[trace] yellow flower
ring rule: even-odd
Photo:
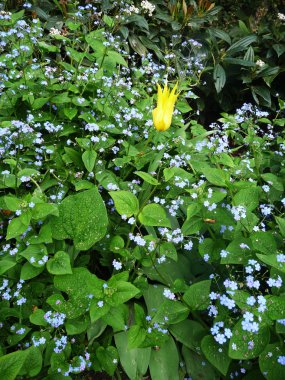
[[[155,128],[159,131],[163,131],[167,130],[170,126],[172,121],[172,117],[174,110],[174,106],[178,96],[179,95],[175,93],[177,88],[178,82],[174,87],[171,92],[166,83],[163,90],[162,90],[160,85],[158,83],[157,106],[153,111],[153,120]]]

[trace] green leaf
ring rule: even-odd
[[[139,347],[143,342],[145,340],[146,334],[146,330],[142,327],[138,325],[132,325],[128,331],[128,348],[131,349]]]
[[[210,363],[216,368],[225,376],[227,374],[231,360],[228,356],[227,352],[225,347],[221,347],[214,339],[212,336],[208,335],[202,339],[201,346],[202,351]]]
[[[252,86],[251,88],[252,94],[258,105],[260,103],[258,97],[255,95],[257,95],[262,98],[265,102],[266,105],[271,106],[271,97],[270,90],[264,86]]]
[[[116,346],[118,350],[121,364],[129,379],[132,380],[136,380],[144,375],[147,371],[149,364],[151,352],[151,348],[142,348],[128,349],[127,342],[127,332],[122,332],[114,335]]]
[[[98,304],[98,300],[96,299],[97,300],[92,300],[90,307],[90,315],[91,323],[93,323],[108,313],[110,309],[110,306],[105,302],[103,302],[103,306],[99,307]]]
[[[125,281],[116,281],[114,285],[109,282],[108,285],[110,284],[110,287],[113,288],[113,292],[112,296],[108,299],[108,303],[112,306],[117,306],[126,302],[130,299],[136,296],[140,291],[139,289],[129,282]]]
[[[13,196],[4,196],[4,201],[8,210],[16,212],[15,211],[22,209],[21,208],[22,200],[17,198]]]
[[[111,60],[113,62],[116,64],[122,65],[123,66],[128,67],[128,65],[126,61],[121,54],[115,51],[108,51],[107,55]]]
[[[283,191],[284,189],[284,187],[281,178],[280,178],[275,175],[271,173],[266,173],[261,175],[262,179],[269,184],[274,188],[279,191]]]
[[[55,52],[59,52],[59,48],[58,47],[54,45],[50,45],[43,41],[38,41],[37,43],[40,48],[46,51],[54,53]]]
[[[252,359],[258,357],[265,347],[269,342],[270,336],[270,329],[266,326],[261,326],[258,332],[254,333],[243,330],[242,325],[242,319],[234,327],[232,331],[233,335],[230,340],[229,345],[229,357],[233,359],[241,360],[245,360]],[[249,342],[252,342],[252,345],[249,345]]]
[[[37,110],[42,108],[49,100],[49,98],[37,98],[37,100],[36,98],[32,104],[32,109]]]
[[[44,270],[44,266],[40,267],[36,267],[31,264],[28,262],[26,262],[21,268],[21,270],[20,279],[24,280],[28,280],[38,276]]]
[[[54,238],[60,240],[69,238],[74,240],[75,248],[81,250],[87,250],[104,237],[106,233],[108,221],[106,207],[96,187],[93,188],[75,195],[71,195],[65,198],[59,206],[59,217],[52,217],[52,233]]]
[[[93,150],[86,150],[82,155],[82,160],[88,172],[92,172],[94,168],[97,156],[97,153]]]
[[[57,275],[72,274],[72,270],[70,262],[70,258],[69,256],[66,252],[62,251],[58,251],[54,256],[53,258],[49,259],[46,265],[47,267],[48,272],[54,275]]]
[[[112,327],[114,331],[121,331],[125,329],[126,323],[127,318],[128,308],[126,305],[122,304],[118,305],[118,306],[110,308],[109,312],[102,317],[102,320],[107,324]]]
[[[273,48],[277,54],[278,58],[285,52],[285,48],[284,44],[280,44],[278,43],[271,46],[273,47]]]
[[[25,362],[25,361],[29,355],[29,350],[24,350],[26,351],[17,351],[0,357],[0,378],[4,380],[12,380],[16,379],[17,376]]]
[[[235,58],[228,57],[224,58],[223,62],[230,64],[243,66],[248,67],[254,67],[257,65],[254,62],[246,60],[247,59]]]
[[[256,255],[260,260],[266,264],[275,268],[279,270],[284,273],[285,273],[285,263],[277,261],[277,254],[268,255],[256,254]]]
[[[24,364],[21,369],[20,373],[21,375],[25,374],[28,378],[32,378],[38,375],[40,372],[42,368],[43,360],[41,351],[38,347],[34,347],[32,346],[27,350],[28,352],[28,356],[25,361]]]
[[[252,251],[252,243],[250,239],[248,238],[237,238],[233,240],[232,240],[228,246],[227,246],[226,250],[228,253],[225,257],[221,258],[221,264],[247,264],[249,258],[253,257],[252,256],[251,249]],[[241,248],[241,244],[245,245],[245,247],[249,247],[249,249],[247,248]]]
[[[90,323],[90,319],[85,316],[83,317],[84,318],[80,317],[76,319],[71,319],[67,320],[64,325],[67,333],[69,335],[75,335],[83,333],[85,333]]]
[[[8,271],[8,270],[12,268],[17,264],[16,261],[14,261],[10,259],[6,258],[8,259],[1,259],[0,262],[0,275],[2,275]]]
[[[284,370],[284,365],[281,365],[278,361],[279,356],[285,356],[284,346],[279,343],[274,343],[272,344],[268,344],[263,352],[259,355],[259,366],[261,371],[265,376],[267,380],[278,380],[284,378],[285,371]]]
[[[275,216],[275,219],[278,225],[280,232],[283,238],[284,236],[285,238],[285,219],[283,218],[282,218]]]
[[[227,183],[228,184],[230,180],[230,176],[228,172],[224,170],[220,169],[212,168],[205,168],[203,171],[203,173],[208,181],[213,184],[217,186],[227,187]]]
[[[42,219],[49,215],[59,216],[58,206],[56,204],[46,203],[37,203],[32,210],[32,216],[34,220]]]
[[[199,349],[202,338],[207,334],[207,330],[198,322],[186,319],[174,325],[171,325],[169,329],[171,333],[175,338],[178,341],[182,343],[187,347],[195,351]]]
[[[66,301],[61,294],[54,294],[47,299],[47,303],[57,311],[66,314],[68,319],[74,319],[86,313],[86,309],[88,308],[90,300],[90,295],[92,295],[96,298],[100,299],[102,296],[103,285],[104,281],[99,279],[93,274],[92,274],[85,268],[73,268],[73,274],[59,275],[54,277],[54,287],[63,292],[69,297]]]
[[[8,227],[7,232],[6,239],[9,240],[18,236],[24,233],[27,229],[29,225],[29,222],[26,221],[21,217],[22,215],[19,217],[13,218],[9,224]]]
[[[70,120],[71,120],[75,117],[77,113],[77,109],[75,108],[64,108],[64,110],[63,111],[65,116]]]
[[[267,231],[258,231],[251,234],[251,238],[253,249],[254,249],[265,254],[271,254],[275,252],[276,252],[277,248],[276,242],[271,232]]]
[[[236,54],[236,53],[246,49],[247,47],[248,46],[257,40],[257,35],[253,34],[248,36],[247,36],[239,40],[229,47],[226,53],[228,54],[226,55],[232,55]]]
[[[250,211],[252,211],[259,206],[259,195],[260,193],[259,188],[255,187],[249,187],[251,188],[247,188],[239,190],[237,194],[233,197],[233,204],[237,206],[240,205],[245,207]]]
[[[139,222],[146,226],[154,226],[171,227],[170,221],[167,218],[166,213],[163,207],[157,204],[152,203],[145,206],[139,215]]]
[[[113,375],[117,367],[117,363],[119,358],[118,353],[116,348],[112,346],[108,346],[107,349],[101,346],[96,349],[96,355],[99,360],[100,363],[103,370],[105,371],[111,376]]]
[[[140,177],[145,181],[150,184],[156,186],[160,184],[157,179],[156,179],[151,175],[147,173],[140,171],[135,171],[134,174],[138,175]]]
[[[183,344],[182,351],[183,357],[185,362],[188,375],[190,375],[193,379],[206,380],[220,380],[221,376],[217,376],[216,371],[214,371],[214,369],[206,359],[199,353],[194,352],[185,346]]]
[[[229,35],[229,34],[224,31],[220,29],[216,29],[211,27],[212,28],[208,28],[208,32],[209,34],[225,41],[229,44],[231,44],[231,39]]]
[[[285,298],[284,294],[279,296],[270,296],[266,297],[267,304],[266,302],[267,309],[266,313],[270,318],[272,320],[284,319],[285,315]]]
[[[158,322],[162,323],[165,321],[165,317],[167,317],[168,324],[174,324],[182,321],[186,319],[189,313],[189,308],[185,306],[185,305],[178,301],[168,300],[166,299],[163,303],[159,305],[158,309],[153,319],[153,322]]]
[[[51,103],[60,104],[69,103],[71,100],[70,96],[69,98],[69,94],[68,92],[64,92],[51,98]]]
[[[38,309],[34,310],[32,314],[30,315],[29,319],[32,324],[40,326],[47,326],[47,323],[44,317],[45,313],[42,309]]]
[[[179,357],[177,348],[173,339],[170,335],[169,338],[165,344],[157,350],[152,350],[150,360],[149,367],[151,378],[153,380],[179,380]]]
[[[194,234],[198,232],[202,229],[204,224],[202,219],[199,217],[194,216],[189,219],[187,217],[187,220],[183,223],[182,228],[182,233],[186,236]]]
[[[113,200],[117,211],[120,215],[125,215],[128,217],[138,214],[139,210],[139,204],[138,200],[135,195],[128,191],[125,191],[121,190],[119,191],[110,191],[109,193]]]
[[[189,306],[191,310],[205,310],[209,305],[209,296],[211,284],[211,280],[205,280],[196,283],[190,286],[188,290],[184,293],[183,298],[183,299]]]
[[[255,58],[254,60],[254,51],[252,47],[250,45],[246,52],[244,56],[244,60],[247,61],[254,62]]]
[[[224,86],[226,82],[226,74],[224,68],[219,64],[218,64],[214,66],[213,77],[215,83],[215,87],[218,94],[221,91]]]

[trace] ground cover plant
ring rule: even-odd
[[[184,379],[282,379],[285,374],[285,297],[284,293],[285,267],[284,123],[284,97],[275,94],[276,106],[264,109],[253,102],[240,104],[232,113],[223,112],[208,125],[202,125],[198,104],[203,102],[201,89],[205,45],[181,34],[176,53],[187,58],[184,62],[173,55],[173,45],[158,45],[151,51],[136,52],[141,37],[128,39],[130,33],[135,34],[135,23],[151,22],[153,13],[164,6],[163,2],[139,2],[141,14],[122,5],[119,12],[125,24],[119,25],[113,7],[101,9],[95,2],[77,7],[68,13],[64,23],[50,27],[31,10],[32,4],[21,4],[23,11],[0,11],[0,237],[1,241],[0,258],[0,379],[88,379],[93,378],[173,380]],[[174,21],[182,8],[168,8]],[[212,11],[205,1],[206,13]]]

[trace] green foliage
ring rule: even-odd
[[[0,55],[0,245],[0,320],[1,324],[0,379],[67,379],[95,376],[127,377],[131,379],[229,379],[233,377],[280,379],[284,377],[284,297],[285,261],[283,242],[285,234],[284,161],[284,93],[279,88],[284,69],[284,26],[280,14],[272,31],[262,19],[256,26],[242,14],[240,21],[225,28],[219,20],[220,7],[208,1],[174,1],[133,2],[93,1],[78,7],[77,2],[37,1],[24,11],[9,3],[0,15],[1,48]],[[157,102],[157,83],[162,84],[167,76],[170,89],[178,80],[179,96],[171,127],[160,133],[153,127],[152,112]],[[224,112],[218,120],[209,104],[213,99]],[[250,98],[270,112],[243,101]],[[211,114],[212,125],[199,123]],[[10,7],[12,14],[5,12]]]

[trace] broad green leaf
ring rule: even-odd
[[[256,187],[249,187],[251,188],[247,188],[239,190],[237,194],[233,197],[233,204],[237,206],[241,205],[242,206],[246,207],[249,211],[252,211],[259,206],[259,196],[260,192],[258,188]]]
[[[139,347],[143,342],[144,341],[146,336],[146,329],[138,325],[132,325],[128,331],[128,348],[131,349]]]
[[[277,258],[278,255],[276,254],[270,254],[264,255],[260,254],[256,254],[256,255],[260,260],[266,264],[275,268],[279,270],[284,273],[285,273],[285,263],[283,262],[279,262]]]
[[[99,360],[100,363],[103,370],[105,371],[111,376],[113,375],[117,367],[117,363],[119,358],[118,353],[116,348],[112,346],[107,346],[109,347],[105,348],[101,346],[96,349],[96,355]]]
[[[134,174],[138,175],[140,177],[146,182],[152,185],[156,186],[160,184],[158,181],[158,180],[148,173],[147,173],[140,171],[135,171]]]
[[[58,251],[53,257],[49,259],[46,265],[47,267],[48,272],[54,275],[57,275],[72,274],[72,270],[70,262],[70,258],[68,254],[66,252],[62,251]]]
[[[183,299],[189,306],[191,310],[205,310],[209,305],[209,296],[211,284],[211,280],[203,280],[205,281],[200,281],[190,286],[188,290],[184,293],[183,298]]]
[[[35,99],[33,103],[32,104],[32,109],[37,110],[43,107],[49,100],[49,98],[47,97],[43,97]]]
[[[186,365],[187,372],[193,379],[206,380],[220,380],[220,376],[218,376],[215,370],[205,358],[204,356],[191,350],[183,345],[182,350],[183,357]]]
[[[213,77],[215,83],[215,87],[218,94],[221,90],[222,90],[226,82],[226,73],[223,67],[219,64],[218,64],[214,66]]]
[[[167,320],[168,324],[174,324],[182,321],[186,319],[189,313],[189,308],[179,301],[169,300],[166,299],[163,303],[159,305],[158,309],[153,319],[154,322],[158,322],[162,323],[165,321],[165,317],[169,318]]]
[[[58,206],[56,204],[46,203],[37,203],[32,210],[32,216],[34,220],[42,219],[49,215],[59,216]]]
[[[27,350],[23,351],[19,350],[6,355],[0,357],[0,378],[4,380],[12,380],[16,379],[17,376],[23,366],[25,362],[25,361],[29,355],[29,351]]]
[[[167,218],[165,210],[163,207],[157,204],[153,203],[152,203],[145,206],[139,215],[139,220],[143,225],[148,226],[154,226],[171,227],[170,221]]]
[[[233,240],[232,240],[228,246],[226,248],[226,252],[228,252],[227,256],[221,258],[221,264],[247,264],[248,260],[252,257],[252,243],[250,239],[248,238],[237,238]]]
[[[75,335],[83,333],[85,333],[90,323],[90,319],[85,316],[84,317],[80,317],[76,319],[70,319],[66,321],[64,325],[67,333],[69,335]]]
[[[229,184],[230,179],[230,175],[227,171],[220,169],[212,168],[206,169],[206,167],[203,171],[203,173],[208,181],[213,184],[217,186],[227,187],[228,182]]]
[[[75,117],[77,113],[77,109],[75,108],[64,108],[63,113],[64,111],[65,116],[70,120],[71,120]]]
[[[284,189],[283,182],[282,184],[282,179],[277,177],[277,176],[271,173],[266,173],[261,175],[262,179],[266,182],[271,186],[277,190],[279,191],[283,191]]]
[[[284,366],[278,362],[279,357],[283,356],[284,358],[285,354],[284,345],[281,345],[279,342],[277,343],[268,344],[263,352],[259,355],[259,366],[262,373],[265,374],[266,379],[271,380],[279,380],[284,378],[285,373]]]
[[[236,53],[246,49],[248,46],[257,40],[257,35],[253,34],[242,38],[230,46],[227,51],[227,55],[232,55],[236,54]]]
[[[128,65],[126,61],[121,54],[115,51],[110,50],[107,54],[110,59],[116,64],[122,65],[123,66],[128,67]]]
[[[225,41],[229,44],[231,44],[231,39],[229,35],[229,34],[224,31],[220,29],[216,29],[211,27],[212,28],[208,28],[208,32],[209,34]]]
[[[193,216],[195,217],[187,218],[186,221],[183,223],[182,228],[182,232],[185,236],[194,234],[198,232],[203,228],[204,224],[202,218],[197,216]]]
[[[94,168],[97,156],[97,153],[93,150],[86,150],[82,155],[82,160],[88,172],[92,172]]]
[[[125,330],[126,323],[128,316],[128,309],[127,305],[121,304],[119,306],[113,307],[109,309],[108,313],[103,316],[102,319],[105,323],[112,327],[115,332]]]
[[[285,298],[284,294],[279,296],[270,296],[266,297],[266,304],[267,308],[266,313],[272,320],[284,319],[285,317]]]
[[[42,354],[40,348],[31,346],[27,351],[28,351],[28,356],[25,361],[24,364],[21,369],[20,374],[25,374],[28,378],[32,378],[38,375],[40,372],[42,368],[43,362]]]
[[[105,205],[96,187],[92,188],[94,189],[87,190],[77,194],[66,197],[59,206],[59,217],[52,217],[52,234],[55,239],[61,240],[69,238],[74,240],[75,249],[83,250],[87,250],[93,246],[96,242],[104,237],[107,229],[108,219]]]
[[[109,192],[109,193],[113,200],[117,211],[120,215],[125,215],[128,217],[135,215],[139,212],[139,204],[138,200],[134,194],[128,191],[125,191],[122,190],[118,191],[113,191]]]
[[[207,334],[207,330],[198,322],[187,319],[184,320],[169,327],[171,333],[175,338],[178,341],[182,343],[187,347],[195,351],[200,348],[201,341],[203,337]]]
[[[126,302],[137,295],[140,291],[139,289],[135,287],[132,283],[125,281],[117,281],[109,287],[112,289],[112,295],[108,298],[107,302],[112,306],[117,306],[121,304]]]
[[[44,266],[38,267],[33,266],[33,265],[28,262],[26,262],[21,268],[21,270],[20,279],[24,280],[28,280],[38,276],[44,270]]]
[[[276,252],[277,247],[276,242],[271,232],[267,231],[258,231],[251,234],[251,238],[253,249],[254,249],[265,254],[271,254],[275,252]]]
[[[103,301],[103,306],[99,306],[98,303],[99,302],[97,299],[91,301],[90,310],[90,315],[91,323],[93,323],[108,313],[110,309],[110,307],[107,303]]]
[[[74,319],[86,313],[86,311],[90,302],[90,296],[100,299],[102,297],[103,285],[104,281],[99,279],[93,274],[92,274],[85,268],[73,268],[73,274],[59,275],[54,277],[54,287],[68,295],[68,299],[66,301],[61,294],[54,294],[47,299],[47,303],[57,311],[66,314],[68,319]]]
[[[42,309],[38,309],[37,307],[37,309],[33,311],[29,318],[30,322],[35,325],[42,326],[47,326],[47,323],[44,317],[45,313]]]
[[[148,368],[150,359],[151,352],[151,348],[142,348],[128,349],[127,342],[127,332],[122,332],[114,335],[115,342],[117,347],[121,363],[123,368],[127,375],[130,380],[136,380],[142,377],[146,372]]]
[[[7,232],[6,239],[9,240],[18,236],[24,233],[27,229],[29,225],[29,221],[25,221],[21,216],[12,219],[8,226]]]
[[[22,200],[17,198],[13,196],[4,196],[4,201],[8,210],[12,211],[21,210]]]
[[[8,271],[8,270],[12,268],[17,264],[16,261],[8,258],[7,259],[5,258],[0,260],[0,275],[2,275]]]
[[[232,330],[233,335],[230,340],[229,345],[229,357],[233,359],[242,360],[246,360],[255,358],[259,356],[269,342],[270,336],[270,329],[266,326],[261,326],[258,332],[254,333],[243,330],[242,325],[242,319],[234,326],[233,331]]]
[[[285,219],[280,217],[275,216],[275,219],[278,225],[280,232],[283,238],[284,236],[285,238]]]
[[[179,356],[177,348],[173,339],[170,335],[169,338],[166,343],[165,343],[157,350],[152,350],[150,360],[149,367],[151,378],[153,380],[162,380],[160,379],[169,380],[179,380]]]
[[[231,360],[228,356],[227,349],[223,346],[219,345],[214,339],[212,336],[208,335],[202,339],[201,346],[202,351],[210,363],[215,367],[225,376],[227,374]]]

